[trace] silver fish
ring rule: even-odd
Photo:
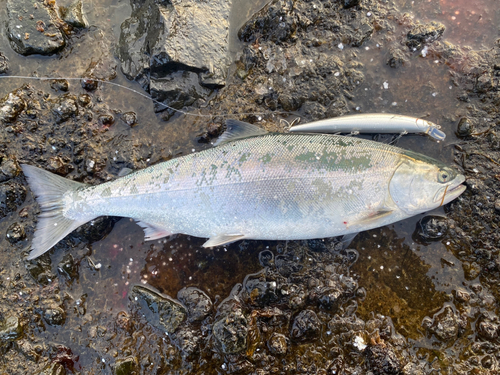
[[[292,132],[309,132],[332,133],[338,132],[347,133],[355,132],[364,133],[424,133],[439,141],[443,141],[447,135],[440,130],[440,126],[426,120],[409,116],[383,113],[372,113],[370,114],[357,114],[316,121],[300,125],[293,126],[290,130]]]
[[[146,240],[152,240],[178,233],[207,238],[204,247],[221,245],[242,239],[288,240],[321,238],[344,235],[386,225],[438,207],[458,197],[465,189],[464,176],[440,162],[422,155],[385,144],[349,137],[319,134],[270,134],[252,125],[229,120],[229,129],[222,138],[220,146],[167,161],[130,174],[116,180],[95,186],[89,186],[60,177],[33,166],[23,165],[23,170],[41,208],[38,225],[32,243],[31,259],[43,254],[73,230],[94,218],[105,215],[128,217],[135,219],[144,230]]]

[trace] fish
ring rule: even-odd
[[[159,163],[99,185],[91,186],[56,175],[34,166],[23,164],[22,169],[41,209],[28,258],[33,259],[43,254],[76,228],[100,216],[115,216],[132,218],[143,228],[146,241],[156,240],[178,233],[209,239],[202,246],[210,247],[223,245],[243,239],[266,240],[303,240],[347,235],[386,225],[439,207],[458,197],[465,189],[464,176],[442,162],[420,154],[393,146],[368,140],[329,134],[269,133],[257,126],[234,120],[229,120],[225,131],[215,147]]]
[[[447,135],[440,130],[440,126],[430,121],[414,117],[402,115],[381,113],[370,113],[368,114],[360,114],[344,116],[316,121],[304,124],[293,126],[289,129],[292,132],[309,132],[332,133],[336,132],[347,133],[355,132],[360,133],[423,133],[438,141],[444,141]]]

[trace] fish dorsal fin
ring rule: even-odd
[[[231,234],[227,235],[221,234],[223,235],[218,235],[214,237],[212,237],[202,245],[206,248],[209,247],[219,246],[234,242],[241,239],[245,238],[245,235],[241,234]]]
[[[244,122],[236,120],[231,119],[226,121],[226,130],[213,145],[217,146],[240,139],[267,134],[268,132],[254,125]]]

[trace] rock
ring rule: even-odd
[[[10,315],[4,321],[0,321],[0,346],[8,342],[14,341],[20,338],[23,332],[23,328],[19,320],[16,316]]]
[[[310,339],[317,338],[319,334],[321,327],[321,322],[314,311],[308,309],[300,312],[294,319],[290,334],[292,338],[299,340]]]
[[[251,274],[246,277],[243,283],[244,291],[245,291],[250,303],[262,306],[267,305],[271,302],[277,301],[278,297],[276,291],[277,283],[274,281],[267,281],[263,273],[258,273],[256,274]]]
[[[269,267],[273,265],[274,263],[274,255],[272,251],[268,250],[263,250],[265,251],[261,251],[258,256],[259,262],[260,263],[262,267]]]
[[[66,94],[60,97],[59,97],[57,102],[53,109],[53,111],[56,116],[56,120],[59,124],[78,114],[77,100],[75,96],[68,94]]]
[[[410,49],[414,50],[422,48],[424,44],[428,44],[433,42],[440,38],[445,30],[445,26],[438,22],[433,21],[424,25],[418,25],[408,32],[407,36],[407,40],[406,44]]]
[[[69,160],[67,161],[58,156],[53,156],[48,159],[47,163],[47,167],[46,169],[54,173],[58,174],[62,176],[66,176],[74,167],[69,163]]]
[[[75,262],[73,256],[70,254],[66,254],[59,263],[57,267],[59,272],[63,275],[70,279],[78,279],[78,266]]]
[[[83,28],[87,27],[88,23],[86,20],[82,10],[82,0],[77,0],[67,8],[63,9],[62,10],[61,18],[68,24],[76,28]]]
[[[8,70],[8,61],[9,61],[7,57],[1,52],[0,53],[0,74],[5,74]]]
[[[494,204],[495,209],[496,211],[500,212],[500,199],[497,199]]]
[[[14,122],[22,111],[25,109],[26,105],[22,98],[10,92],[0,103],[0,120],[10,123]]]
[[[420,243],[425,243],[429,241],[436,241],[441,240],[445,236],[448,231],[448,222],[446,217],[438,216],[433,216],[429,215],[424,217],[417,223],[413,238]]]
[[[85,94],[80,94],[78,98],[78,104],[83,107],[87,106],[92,100],[90,96],[91,95]]]
[[[0,182],[3,182],[16,177],[21,173],[21,169],[15,157],[13,156],[9,156],[4,158],[3,158],[1,163],[0,166]]]
[[[437,338],[443,341],[448,341],[453,340],[457,338],[459,333],[460,323],[459,319],[453,310],[450,306],[446,306],[434,315],[433,319],[426,317],[422,324],[429,332],[434,334]]]
[[[458,137],[465,138],[470,136],[473,132],[473,126],[469,120],[468,118],[461,118],[457,126],[456,134]]]
[[[485,313],[479,318],[476,324],[478,335],[482,338],[491,341],[495,340],[499,337],[500,333],[500,326],[498,323],[498,317],[491,314]]]
[[[137,123],[137,116],[135,112],[129,111],[131,112],[126,112],[121,115],[121,119],[128,125],[131,127],[135,126]]]
[[[16,211],[19,206],[25,201],[26,195],[26,190],[23,186],[18,183],[12,181],[8,181],[0,184],[0,220],[6,216],[10,213]]]
[[[65,368],[62,364],[57,362],[53,362],[46,367],[39,373],[36,374],[39,375],[66,375],[67,373]]]
[[[285,355],[287,351],[288,347],[288,341],[285,335],[278,333],[274,332],[276,333],[273,333],[268,341],[268,347],[271,353],[275,355]]]
[[[101,125],[110,127],[114,122],[114,117],[110,114],[103,114],[98,116],[98,120]]]
[[[152,77],[150,84],[150,90],[151,98],[155,101],[154,106],[157,113],[170,107],[176,109],[181,109],[186,106],[190,106],[198,99],[206,97],[210,94],[210,90],[200,85],[198,74],[188,71],[182,72],[175,72],[164,78],[154,79]],[[163,105],[159,103],[164,103],[168,106]]]
[[[384,344],[371,345],[366,348],[364,352],[368,360],[371,369],[375,375],[396,375],[403,374],[402,365],[399,360],[393,348],[389,345],[384,343]]]
[[[398,68],[403,65],[406,61],[406,58],[404,52],[397,48],[391,48],[389,51],[389,56],[387,64],[392,68]]]
[[[43,285],[47,285],[56,277],[52,274],[50,258],[49,256],[42,256],[37,258],[26,263],[25,267],[34,280]]]
[[[358,5],[360,4],[361,0],[343,0],[342,3],[344,9],[348,9]]]
[[[186,319],[186,309],[178,302],[168,296],[142,286],[137,285],[132,288],[131,296],[139,303],[142,310],[146,315],[150,324],[169,333],[174,333],[177,328]]]
[[[6,234],[6,238],[9,242],[13,244],[18,242],[26,238],[26,233],[25,235],[24,227],[20,224],[16,222],[16,223],[11,224],[8,228]]]
[[[192,358],[197,351],[201,337],[199,333],[186,327],[183,327],[176,332],[173,339],[177,347],[181,353],[181,357],[185,360]]]
[[[224,318],[216,322],[213,327],[213,333],[221,345],[222,347],[222,351],[226,354],[230,354],[237,353],[247,348],[247,344],[248,324],[247,320],[240,310],[231,313]]]
[[[52,89],[56,91],[60,91],[67,92],[69,89],[69,84],[67,80],[63,79],[54,79],[56,80],[51,80],[51,81],[50,85]]]
[[[44,5],[49,3],[36,0],[30,1],[8,0],[7,3],[8,21],[7,26],[7,34],[11,45],[15,52],[25,56],[33,54],[51,55],[62,49],[66,43],[60,28],[64,27],[64,23],[59,18],[55,10],[54,5]]]
[[[117,375],[137,375],[140,373],[139,370],[140,369],[138,361],[136,357],[134,357],[130,356],[120,360],[117,360],[114,369],[114,374]]]
[[[474,262],[469,262],[467,261],[462,263],[462,267],[464,272],[464,276],[466,280],[470,281],[475,279],[480,275],[481,271],[481,267],[478,263]]]
[[[109,234],[113,228],[115,223],[120,219],[116,217],[110,217],[102,216],[104,217],[99,217],[81,226],[72,232],[70,236],[86,242],[92,243],[101,240]]]
[[[66,316],[65,312],[61,307],[57,306],[53,306],[48,308],[43,311],[43,318],[49,325],[56,326],[63,325],[65,321]]]
[[[199,289],[194,287],[187,287],[180,290],[177,295],[178,300],[186,306],[188,314],[188,321],[192,322],[195,321],[200,321],[204,319],[208,316],[212,309],[212,302],[209,296]]]
[[[118,54],[121,61],[121,68],[127,78],[138,81],[146,90],[151,85],[151,93],[154,99],[164,100],[167,105],[178,108],[192,104],[196,98],[209,96],[210,91],[205,89],[224,87],[230,61],[228,47],[229,13],[231,6],[231,0],[216,2],[202,2],[194,0],[186,0],[173,3],[156,0],[132,0],[132,16],[122,23]],[[181,72],[190,72],[189,76],[184,76]]]

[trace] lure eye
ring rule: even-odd
[[[450,173],[443,169],[440,169],[438,173],[438,181],[441,183],[445,183],[449,181],[450,177]]]

